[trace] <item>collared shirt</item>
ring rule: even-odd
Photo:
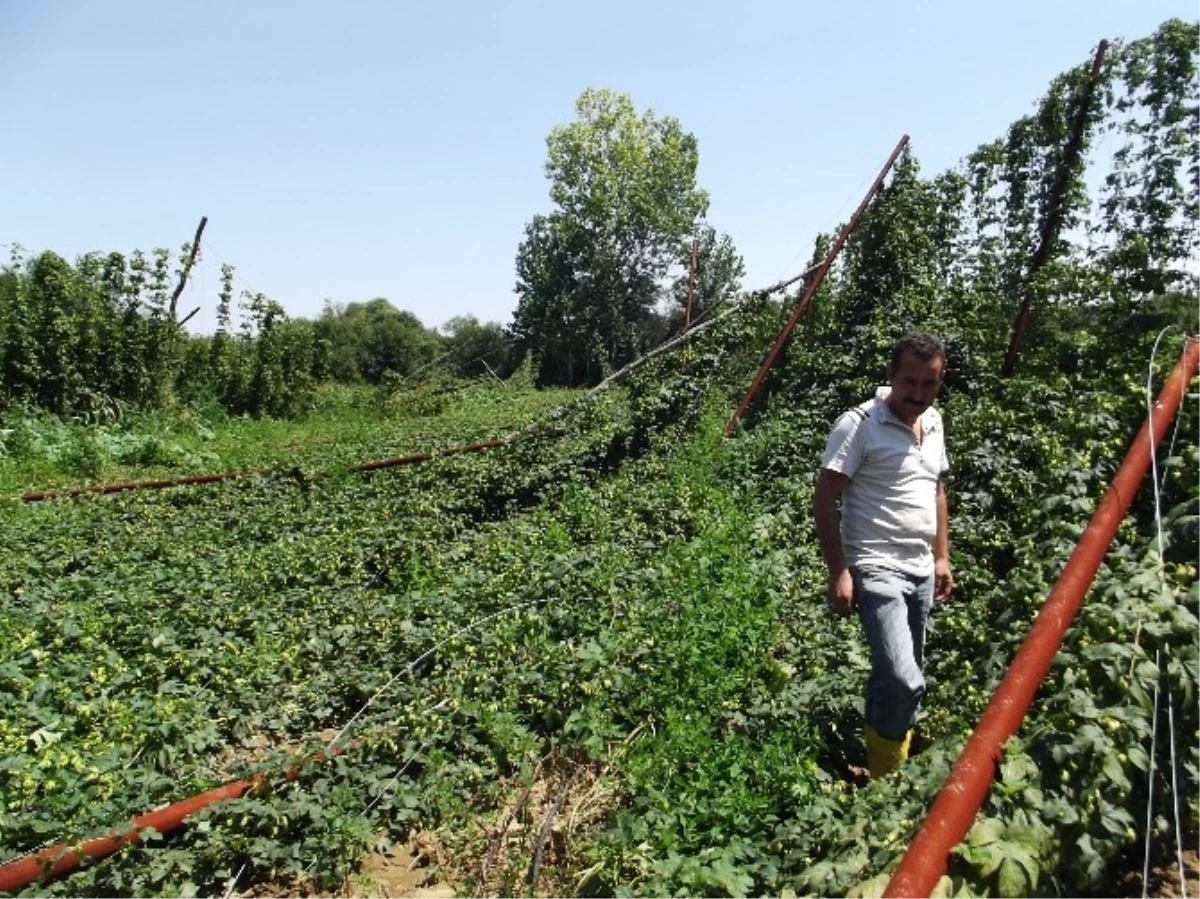
[[[911,427],[898,419],[885,401],[890,388],[882,387],[873,398],[845,412],[832,427],[821,465],[850,478],[842,496],[841,525],[843,549],[848,565],[874,564],[919,576],[929,575],[934,569],[932,545],[937,525],[937,492],[939,479],[949,468],[940,413],[931,407],[922,414],[920,439]]]

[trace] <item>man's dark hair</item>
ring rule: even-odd
[[[903,355],[909,353],[924,361],[935,359],[941,359],[945,363],[945,350],[943,342],[937,337],[931,334],[923,333],[912,333],[901,338],[894,348],[890,363],[890,370],[894,372],[898,370],[901,364]]]

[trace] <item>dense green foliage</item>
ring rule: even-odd
[[[427,331],[412,313],[395,309],[386,299],[378,298],[364,304],[352,303],[342,310],[327,305],[316,325],[317,337],[324,350],[323,367],[330,378],[344,382],[362,380],[374,384],[379,384],[387,371],[403,377],[432,360],[440,348],[435,334]]]
[[[1028,286],[1034,291],[1033,322],[1025,341],[1034,356],[1025,365],[1065,371],[1112,353],[1111,335],[1169,322],[1177,308],[1188,310],[1180,322],[1195,320],[1200,207],[1199,110],[1196,85],[1196,25],[1172,20],[1151,37],[1129,43],[1115,42],[1108,52],[1087,120],[1081,163],[1070,173],[1061,207],[1064,227],[1045,265],[1030,279],[1030,264],[1049,208],[1074,105],[1091,71],[1086,63],[1056,79],[1034,113],[1013,124],[1003,138],[977,148],[954,169],[925,181],[914,157],[906,156],[869,217],[864,222],[817,296],[819,338],[846,338],[882,353],[900,333],[917,323],[945,335],[957,351],[956,365],[963,367],[962,353],[985,352],[994,363],[970,360],[984,370],[999,370],[1019,301]]]
[[[443,326],[445,337],[443,343],[449,362],[449,366],[459,377],[479,377],[490,376],[497,380],[508,377],[514,371],[515,353],[508,335],[500,326],[494,323],[482,323],[473,315],[454,317]]]
[[[396,385],[434,365],[443,377],[508,377],[514,369],[511,342],[500,325],[462,316],[447,323],[447,335],[425,328],[412,313],[396,309],[383,297],[342,307],[329,304],[315,322],[287,316],[282,306],[258,292],[243,291],[234,310],[234,267],[223,265],[215,334],[201,337],[188,336],[168,308],[171,287],[178,283],[180,271],[171,276],[172,254],[157,249],[150,264],[141,254],[84,255],[73,267],[51,251],[27,258],[17,249],[0,278],[0,369],[3,373],[0,413],[9,406],[9,417],[35,409],[91,420],[113,420],[132,408],[144,411],[215,403],[227,413],[295,419],[311,410],[321,383]]]
[[[870,377],[824,392],[797,389],[753,430],[717,452],[725,402],[704,418],[705,389],[736,387],[726,372],[744,343],[761,344],[778,319],[768,304],[699,335],[686,374],[667,358],[620,391],[576,403],[544,421],[562,437],[370,476],[280,477],[214,487],[15,508],[4,519],[4,655],[5,847],[14,854],[61,834],[89,834],[146,808],[253,770],[276,771],[379,696],[343,738],[353,752],[257,796],[211,809],[181,836],[124,853],[37,893],[217,891],[245,865],[244,880],[314,877],[336,887],[374,835],[440,826],[460,877],[475,875],[489,838],[477,818],[550,770],[564,786],[585,771],[605,786],[603,812],[570,834],[572,850],[548,853],[544,873],[563,889],[650,894],[845,891],[895,860],[1064,558],[1142,410],[1141,362],[1056,383],[1024,378],[995,397],[956,393],[944,405],[955,439],[955,560],[963,590],[935,623],[922,752],[898,775],[856,790],[841,779],[856,756],[865,661],[854,623],[828,619],[821,603],[823,573],[806,511],[825,426]],[[1189,405],[1167,478],[1169,567],[1158,570],[1146,495],[1126,527],[1090,603],[1004,772],[978,853],[955,862],[969,889],[984,889],[1005,857],[1040,873],[1039,890],[1071,892],[1096,881],[1140,830],[1156,652],[1166,651],[1178,729],[1195,732],[1196,415]],[[490,888],[515,892],[533,847],[527,842]],[[801,381],[839,352],[832,346],[791,371]]]
[[[167,373],[175,367],[183,340],[168,311],[171,282],[171,253],[157,250],[150,261],[138,252],[127,259],[119,254],[85,256],[73,267],[51,251],[27,260],[16,250],[0,287],[0,349],[6,395],[56,411],[92,407],[113,397],[146,404],[158,404],[171,383]]]
[[[907,156],[817,296],[813,312],[735,440],[719,431],[790,308],[758,295],[613,386],[547,409],[539,393],[513,384],[449,393],[384,385],[376,395],[394,420],[310,456],[302,471],[209,487],[6,507],[0,518],[0,738],[0,863],[55,839],[85,837],[154,806],[255,770],[273,773],[269,788],[201,813],[193,826],[29,891],[41,895],[206,893],[276,884],[338,889],[377,840],[436,830],[459,892],[619,895],[859,895],[877,892],[906,846],[1067,557],[1186,338],[1196,332],[1195,240],[1197,26],[1170,21],[1148,39],[1112,47],[1092,127],[1116,135],[1120,163],[1093,197],[1085,167],[1073,176],[1064,240],[1036,280],[1035,322],[1013,379],[998,373],[1079,71],[1057,80],[1036,114],[950,172],[927,181]],[[1148,827],[1160,853],[1172,833],[1169,725],[1173,725],[1184,832],[1200,828],[1199,649],[1200,423],[1195,384],[1158,459],[1159,491],[1146,480],[1018,736],[1007,745],[998,780],[941,889],[965,895],[1093,894],[1140,859],[1150,788],[1159,798]],[[947,424],[955,598],[935,613],[916,755],[891,776],[857,787],[866,658],[857,621],[830,618],[823,605],[825,574],[809,513],[815,468],[831,421],[877,385],[894,337],[913,326],[945,333],[952,373],[940,402]],[[493,436],[513,428],[526,437],[507,447],[364,476],[339,469],[342,462]],[[334,741],[350,749],[327,763],[298,761]]]

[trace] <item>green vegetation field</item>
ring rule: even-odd
[[[917,756],[894,777],[855,787],[865,662],[857,623],[828,618],[821,600],[824,574],[808,513],[814,468],[831,418],[874,381],[835,352],[792,353],[747,432],[727,442],[719,434],[753,362],[740,349],[769,335],[780,315],[770,303],[743,312],[679,356],[666,356],[598,397],[479,386],[450,395],[428,414],[372,421],[361,412],[359,436],[323,450],[319,425],[306,437],[302,472],[196,487],[5,506],[0,574],[0,690],[4,692],[2,862],[54,841],[96,835],[147,810],[256,771],[272,773],[267,789],[209,809],[178,835],[148,841],[30,894],[204,894],[276,883],[295,890],[342,890],[377,843],[435,833],[440,875],[461,893],[828,894],[872,888],[905,847],[1144,414],[1145,386],[1133,364],[1104,378],[1017,379],[949,393],[941,403],[952,435],[954,559],[961,591],[935,618],[928,695]],[[1148,491],[1126,525],[994,789],[971,844],[954,861],[955,890],[1086,891],[1136,849],[1144,813],[1155,684],[1170,685],[1185,782],[1194,794],[1196,711],[1196,408],[1192,401],[1164,463],[1167,565],[1159,570]],[[530,438],[505,448],[367,475],[339,472],[338,463],[425,448],[425,434],[449,445],[534,423]],[[335,738],[348,750],[327,763],[303,760]],[[1181,340],[1160,353],[1160,381]]]
[[[1197,24],[1171,20],[1140,41],[1115,41],[1098,76],[1087,61],[1054,80],[1033,113],[932,179],[906,149],[837,260],[797,279],[796,293],[742,292],[737,252],[702,219],[708,196],[694,183],[699,146],[675,119],[639,118],[628,96],[585,91],[576,123],[550,133],[551,214],[535,216],[517,253],[518,305],[511,328],[461,317],[443,336],[381,298],[295,321],[264,295],[243,293],[242,326],[232,329],[233,269],[223,267],[217,334],[192,338],[175,323],[169,253],[21,257],[0,272],[0,868],[46,846],[104,835],[140,814],[239,778],[262,775],[259,787],[61,879],[30,885],[22,895],[267,895],[383,892],[371,873],[388,845],[406,844],[434,880],[462,895],[874,895],[883,889],[1067,559],[1173,364],[1199,331],[1200,165]],[[1016,738],[967,840],[955,849],[937,895],[1092,895],[1140,890],[1143,858],[1160,867],[1200,834],[1200,586],[1200,411],[1195,380]],[[947,428],[954,598],[933,615],[924,706],[911,759],[886,778],[862,782],[862,694],[868,666],[858,621],[830,618],[810,506],[820,452],[835,416],[875,392],[897,338],[914,329],[942,336],[949,366],[939,403]],[[602,381],[684,327],[675,257],[700,233],[699,328],[614,383]],[[22,502],[27,491],[255,469],[267,474],[199,486]],[[722,431],[806,287],[813,301],[734,435]],[[363,474],[353,464],[512,436],[502,447]],[[1019,305],[1031,308],[1012,377],[1001,377]],[[823,263],[834,237],[817,235],[812,263]],[[1054,218],[1063,225],[1051,251],[1038,249]],[[664,134],[678,154],[651,152]]]
[[[529,390],[529,384],[490,388],[482,382],[446,380],[403,388],[326,384],[315,390],[313,407],[301,421],[230,415],[218,406],[190,406],[169,412],[151,411],[72,420],[27,408],[6,416],[2,431],[3,461],[0,465],[0,492],[4,495],[151,479],[177,479],[192,475],[264,469],[331,469],[373,459],[425,452],[480,440],[499,439],[532,423],[538,415],[566,402],[572,393],[564,390]]]

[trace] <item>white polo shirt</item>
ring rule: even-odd
[[[821,465],[850,478],[842,496],[841,527],[843,550],[848,565],[873,564],[924,577],[934,572],[932,546],[937,524],[936,496],[939,479],[949,468],[940,413],[931,407],[921,415],[923,436],[919,441],[912,428],[896,418],[885,401],[891,388],[881,387],[874,398],[840,415],[830,434]]]

